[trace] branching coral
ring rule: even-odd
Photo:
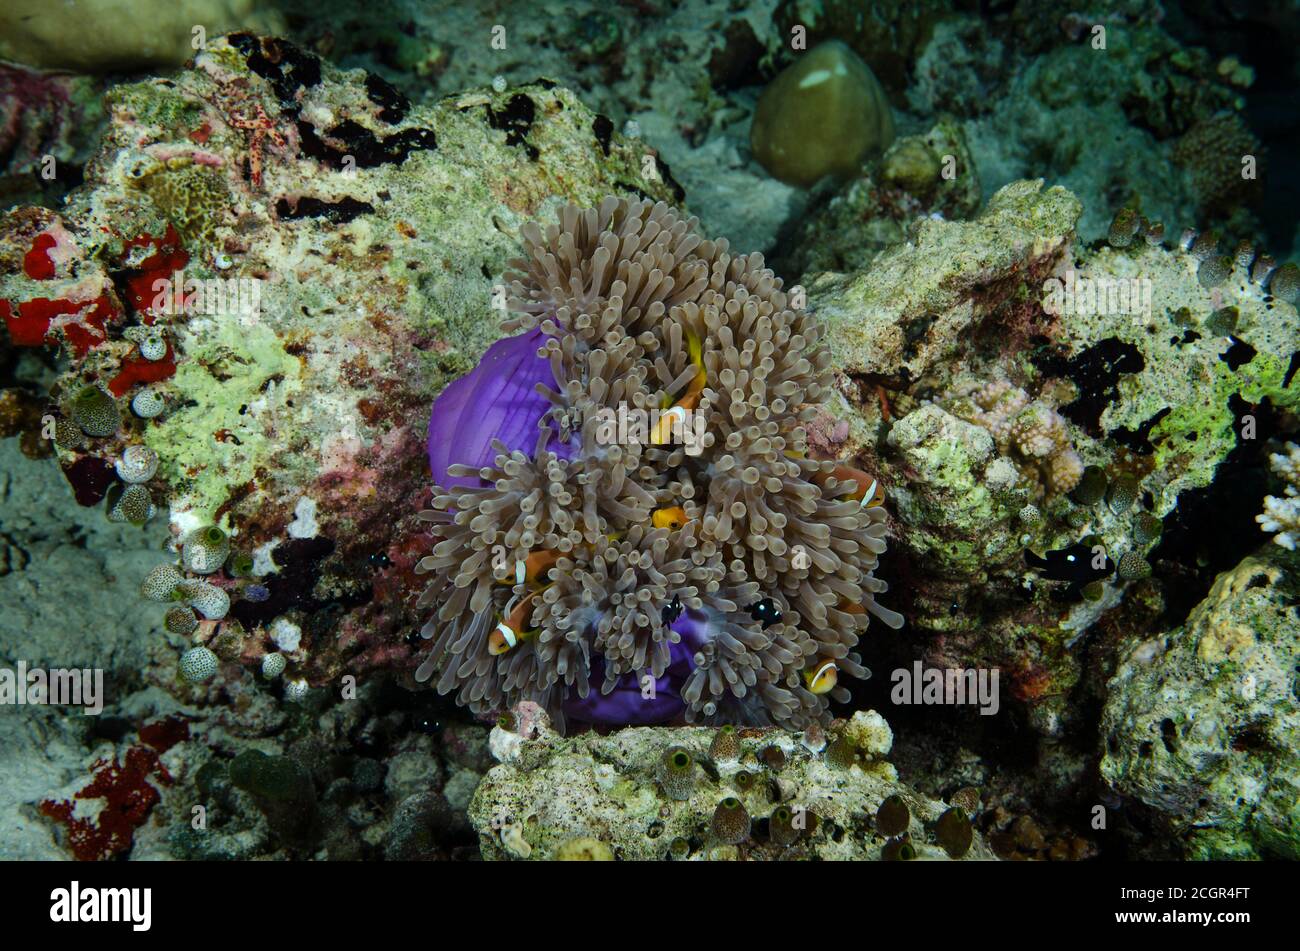
[[[1275,532],[1274,541],[1289,550],[1294,550],[1300,538],[1300,446],[1288,442],[1285,454],[1275,453],[1270,456],[1271,469],[1286,482],[1284,497],[1267,496],[1264,501],[1264,511],[1255,518],[1265,532]]]
[[[1004,380],[985,384],[970,384],[960,389],[952,410],[957,415],[989,431],[1001,452],[1010,455],[1021,467],[1034,471],[1049,494],[1067,493],[1078,484],[1084,470],[1083,462],[1072,444],[1067,422],[1054,408],[1041,400],[1031,401],[1027,393]]]
[[[526,259],[513,262],[510,337],[494,345],[474,372],[450,386],[434,406],[428,439],[436,491],[427,520],[437,541],[418,569],[432,576],[420,604],[434,610],[422,632],[433,644],[417,675],[480,713],[531,699],[556,718],[623,724],[685,719],[798,726],[829,718],[828,701],[849,696],[825,670],[866,677],[855,648],[871,614],[894,627],[903,619],[873,600],[886,586],[871,574],[886,546],[884,515],[867,474],[806,455],[804,426],[829,392],[828,356],[817,321],[794,308],[760,255],[732,256],[725,241],[702,240],[695,224],[664,205],[607,198],[598,209],[565,208],[554,226],[525,226]],[[651,422],[640,432],[610,423],[639,413]]]

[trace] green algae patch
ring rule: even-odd
[[[143,82],[114,87],[106,93],[106,102],[110,108],[128,110],[140,124],[166,128],[187,128],[196,124],[202,111],[201,104],[156,82]]]
[[[1211,367],[1212,385],[1208,388],[1212,395],[1205,403],[1179,402],[1151,429],[1151,441],[1156,447],[1156,466],[1171,472],[1180,467],[1178,460],[1185,459],[1190,448],[1194,446],[1201,465],[1197,470],[1188,472],[1193,485],[1207,484],[1212,480],[1215,467],[1236,446],[1239,428],[1245,423],[1231,411],[1230,398],[1235,395],[1252,406],[1267,398],[1277,409],[1292,410],[1300,401],[1300,389],[1284,387],[1288,363],[1262,350],[1247,364],[1233,371],[1226,363],[1218,362]]]
[[[180,406],[157,425],[146,430],[146,443],[159,454],[161,474],[175,484],[195,515],[210,521],[229,496],[232,488],[250,481],[274,449],[263,415],[283,412],[284,399],[301,389],[299,361],[287,353],[274,331],[263,324],[242,325],[222,320],[188,342],[185,358],[171,383]]]

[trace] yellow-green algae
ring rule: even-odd
[[[275,449],[272,439],[276,432],[267,425],[263,414],[281,412],[285,428],[293,425],[281,404],[301,389],[301,362],[287,353],[273,329],[259,322],[246,326],[232,320],[213,321],[205,331],[187,342],[186,355],[169,385],[175,392],[179,407],[145,432],[145,443],[159,454],[160,472],[195,516],[209,522],[230,495],[230,490],[254,478],[256,470]],[[262,402],[271,404],[254,416],[246,408]],[[285,432],[275,437],[283,441],[293,434]],[[218,437],[227,432],[238,440]],[[274,396],[267,385],[274,379]]]

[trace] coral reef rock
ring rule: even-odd
[[[111,120],[85,182],[59,214],[39,208],[16,208],[0,224],[0,307],[13,345],[62,344],[72,360],[50,395],[60,462],[82,505],[119,502],[114,465],[139,444],[157,454],[157,473],[133,491],[125,518],[147,519],[153,501],[168,515],[176,546],[213,525],[229,538],[229,562],[203,565],[204,578],[230,595],[230,615],[247,633],[242,660],[254,666],[269,649],[271,623],[284,615],[304,633],[287,655],[290,679],[328,680],[360,651],[357,667],[402,665],[410,653],[397,634],[417,593],[410,574],[419,544],[415,514],[429,488],[423,438],[432,399],[448,381],[471,367],[499,332],[493,293],[522,223],[567,200],[591,204],[612,193],[676,199],[670,179],[565,90],[547,81],[503,91],[474,91],[430,105],[415,105],[374,75],[342,71],[282,41],[237,34],[214,41],[174,78],[117,86],[109,96]]]
[[[1100,774],[1116,791],[1153,809],[1158,823],[1191,859],[1300,858],[1300,701],[1297,697],[1297,671],[1300,667],[1300,621],[1295,607],[1300,556],[1271,544],[1219,577],[1208,596],[1192,613],[1184,626],[1134,645],[1111,680],[1102,725],[1105,748]]]
[[[470,812],[484,856],[491,859],[568,857],[576,842],[601,844],[600,852],[619,859],[877,859],[898,854],[947,860],[950,849],[968,860],[994,858],[978,833],[967,848],[953,845],[938,822],[949,809],[900,783],[893,767],[883,758],[893,741],[888,727],[875,712],[861,712],[823,736],[772,729],[738,729],[739,756],[709,758],[716,730],[705,728],[631,728],[607,735],[590,732],[562,738],[535,709],[518,709],[510,724],[494,728],[490,744],[501,763],[487,772],[471,803]],[[664,790],[664,755],[684,754],[681,769],[694,774],[670,796]],[[902,829],[878,830],[877,812],[888,797],[899,797],[905,805]],[[749,835],[734,843],[736,804],[752,820]]]
[[[1265,420],[1300,403],[1300,389],[1286,385],[1300,323],[1276,273],[1251,264],[1253,249],[1225,258],[1208,232],[1168,248],[1152,223],[1124,247],[1081,246],[1074,231],[1082,205],[1064,188],[1024,180],[1005,186],[973,221],[920,220],[862,271],[807,276],[809,308],[827,324],[843,404],[830,404],[848,428],[829,448],[844,458],[858,457],[887,486],[892,538],[904,576],[895,588],[912,629],[939,637],[924,642],[929,660],[942,665],[1002,667],[1013,697],[1029,704],[1037,728],[1059,736],[1080,671],[1076,643],[1152,572],[1147,560],[1182,496],[1211,484],[1217,468],[1243,440],[1269,438]],[[1115,217],[1125,235],[1142,223],[1129,212]],[[1203,262],[1226,262],[1207,281]]]

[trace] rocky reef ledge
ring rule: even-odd
[[[525,701],[492,730],[489,746],[499,762],[482,780],[470,804],[470,819],[479,835],[482,854],[487,859],[760,860],[994,859],[993,853],[971,825],[968,812],[978,809],[978,796],[967,802],[961,790],[948,805],[903,785],[886,757],[894,743],[891,729],[878,712],[858,711],[851,719],[801,733],[777,729],[633,728],[606,735],[592,732],[565,738],[555,731],[538,706]]]

